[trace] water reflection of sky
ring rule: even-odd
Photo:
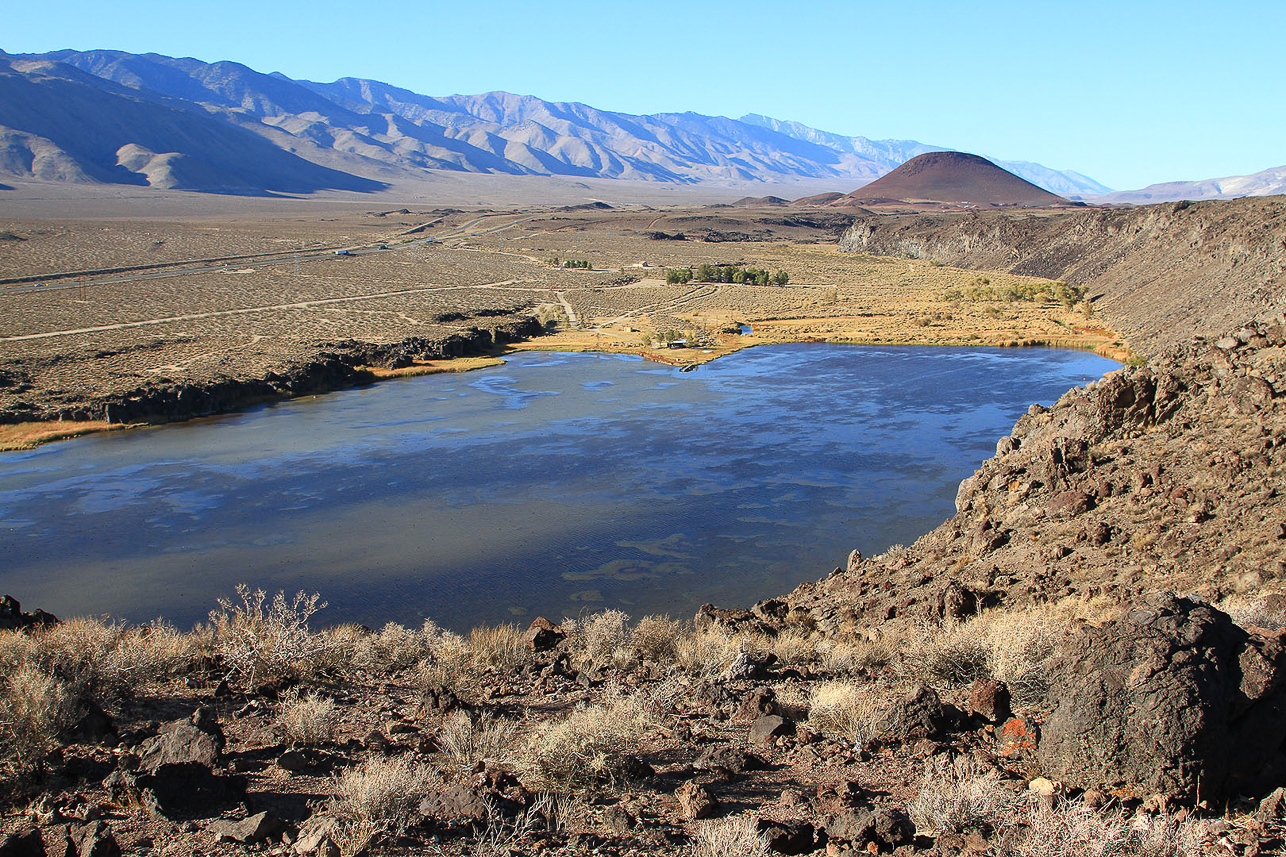
[[[689,614],[704,601],[747,604],[823,575],[855,546],[869,554],[914,539],[951,514],[955,490],[1033,400],[1047,403],[1116,365],[1083,352],[790,345],[750,349],[687,373],[628,357],[578,354],[519,354],[505,366],[471,373],[406,379],[177,426],[85,438],[0,457],[0,586],[27,604],[66,613],[108,612],[140,621],[161,614],[190,625],[238,581],[273,588],[319,590],[330,602],[328,621],[418,622],[426,615],[453,626],[614,605],[631,612]]]

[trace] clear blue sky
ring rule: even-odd
[[[326,82],[344,76],[373,78],[431,95],[503,90],[631,113],[689,111],[735,117],[754,111],[844,134],[909,139],[1082,172],[1120,190],[1156,182],[1238,175],[1286,164],[1286,2],[1207,2],[1132,0],[1065,2],[843,2],[621,2],[470,0],[367,4],[290,0],[103,3],[99,0],[62,0],[54,5],[9,2],[0,34],[0,49],[13,53],[102,48],[241,62],[255,69]]]

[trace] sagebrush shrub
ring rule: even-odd
[[[74,722],[78,709],[78,697],[67,684],[56,676],[33,664],[24,664],[4,679],[0,694],[0,780],[20,778],[36,770],[44,757],[54,746],[58,734]]]
[[[602,780],[616,781],[626,774],[644,736],[673,704],[676,689],[668,685],[627,694],[614,692],[603,703],[575,710],[562,720],[539,727],[529,736],[524,761],[525,767],[537,778],[551,784],[570,786],[588,786]]]
[[[375,838],[401,835],[417,820],[419,803],[428,793],[432,778],[431,768],[406,756],[372,757],[336,776],[333,794],[326,809],[339,825],[336,842],[345,854],[361,853]]]
[[[756,818],[751,815],[746,815],[699,822],[693,826],[692,835],[693,852],[696,857],[767,857],[771,853],[766,837],[759,832]]]
[[[281,737],[295,744],[312,745],[327,743],[333,740],[338,726],[338,709],[333,699],[315,694],[289,696],[280,706],[274,729]]]

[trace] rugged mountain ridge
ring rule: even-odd
[[[434,98],[371,80],[347,77],[331,83],[292,80],[278,73],[264,74],[239,64],[105,50],[65,51],[1,58],[18,77],[40,72],[26,83],[47,85],[49,75],[75,78],[77,96],[63,112],[92,137],[116,141],[112,153],[127,142],[147,151],[128,151],[124,167],[100,152],[88,159],[75,145],[77,134],[46,122],[33,126],[22,109],[31,102],[56,103],[47,90],[0,98],[0,171],[17,176],[79,181],[119,181],[188,189],[244,188],[247,176],[221,177],[221,163],[159,117],[158,108],[185,111],[199,127],[220,126],[251,132],[296,159],[350,174],[348,189],[373,189],[352,176],[378,181],[425,178],[427,170],[612,178],[681,183],[831,179],[851,185],[875,179],[925,147],[913,141],[864,141],[816,132],[810,136],[796,124],[737,120],[685,112],[638,116],[500,92]],[[122,97],[152,106],[146,116],[128,113],[152,142],[130,139],[131,125],[116,121]],[[1074,177],[1031,165],[1046,180],[1074,181]],[[171,162],[184,162],[188,168],[164,170]],[[1103,189],[1096,185],[1079,187],[1083,193]],[[256,156],[236,157],[238,161],[254,164]]]

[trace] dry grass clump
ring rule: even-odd
[[[174,676],[191,670],[211,652],[208,636],[200,630],[189,634],[180,633],[167,623],[159,622],[138,626],[92,618],[76,618],[27,632],[0,632],[0,671],[11,672],[26,664],[34,664],[64,680],[78,695],[105,701],[131,696],[137,689],[153,686]]]
[[[745,815],[700,822],[694,825],[692,832],[693,853],[698,857],[767,857],[771,853],[766,837],[759,831],[755,817],[751,815]]]
[[[456,710],[443,722],[438,735],[438,744],[446,767],[461,772],[469,771],[479,762],[496,762],[508,758],[511,754],[517,739],[518,726],[515,722],[495,717],[480,717],[476,719],[464,710]]]
[[[979,832],[989,837],[999,857],[1200,857],[1206,825],[1194,819],[1180,820],[1168,814],[1127,816],[1113,807],[1097,810],[1079,801],[1060,800],[1050,808],[1029,794],[1019,795],[1000,788],[996,771],[980,771],[974,760],[961,757],[952,762],[928,767],[919,794],[908,809],[917,829],[937,834]]]
[[[338,726],[338,711],[334,699],[314,694],[299,695],[295,694],[284,701],[280,707],[273,730],[283,738],[295,744],[312,745],[327,743],[333,740]]]
[[[251,687],[273,680],[304,678],[313,674],[323,663],[323,656],[331,649],[327,636],[309,633],[308,620],[326,605],[315,592],[310,595],[300,591],[289,602],[280,591],[269,602],[263,589],[251,591],[244,583],[236,586],[239,603],[224,597],[218,599],[219,608],[209,614],[214,633],[214,650],[231,674],[242,676]]]
[[[628,694],[613,690],[602,703],[577,709],[562,720],[539,727],[529,737],[523,765],[534,778],[555,786],[586,787],[604,780],[614,782],[625,777],[642,740],[648,731],[657,724],[673,704],[675,690],[669,684]]]
[[[1048,690],[1049,678],[1046,665],[1061,640],[1076,620],[1101,620],[1105,608],[1097,603],[1069,599],[1056,605],[1044,605],[1016,611],[998,610],[986,612],[960,624],[923,630],[904,643],[901,668],[908,678],[936,680],[956,685],[968,684],[978,678],[995,678],[1007,683],[1016,706],[1038,705]]]
[[[526,660],[527,652],[521,632],[517,626],[510,624],[503,624],[496,626],[481,626],[471,629],[468,638],[469,659],[476,668],[481,669],[492,667],[502,671],[512,670]]]
[[[334,792],[326,810],[337,820],[336,843],[345,855],[360,854],[375,838],[400,836],[417,820],[419,803],[428,793],[433,778],[430,767],[404,756],[370,758],[335,777]]]
[[[28,662],[9,675],[0,688],[0,782],[19,779],[38,769],[44,757],[52,748],[59,733],[73,724],[79,709],[79,698],[63,680]]]
[[[893,661],[894,655],[893,649],[884,640],[859,640],[839,638],[840,639],[824,639],[818,642],[817,647],[821,667],[825,672],[833,674],[853,674],[858,673],[875,674],[881,671]]]
[[[673,663],[676,659],[679,641],[690,634],[692,630],[684,623],[664,616],[651,615],[642,617],[630,632],[629,643],[640,659],[662,665]]]
[[[874,692],[874,687],[850,681],[837,680],[822,682],[813,687],[809,699],[808,714],[809,724],[822,732],[837,733],[849,738],[857,746],[861,747],[878,736],[881,723],[886,719],[888,694]]]
[[[1098,811],[1078,801],[1062,801],[1049,810],[1031,801],[1025,817],[1025,831],[1009,833],[1005,838],[1014,842],[1002,851],[1004,857],[1135,857],[1200,857],[1205,833],[1205,823],[1193,819],[1177,820],[1174,816],[1164,813],[1153,816],[1138,815],[1131,818],[1112,810]]]
[[[711,628],[706,630],[696,631],[678,640],[676,647],[676,662],[685,672],[699,679],[711,679],[722,675],[742,651],[742,642],[733,635],[719,628]]]
[[[918,830],[930,831],[938,835],[950,833],[961,834],[976,831],[988,836],[995,832],[1012,828],[1017,819],[1017,799],[1014,794],[999,788],[996,770],[982,771],[971,758],[961,757],[953,761],[927,766],[919,794],[907,809]]]

